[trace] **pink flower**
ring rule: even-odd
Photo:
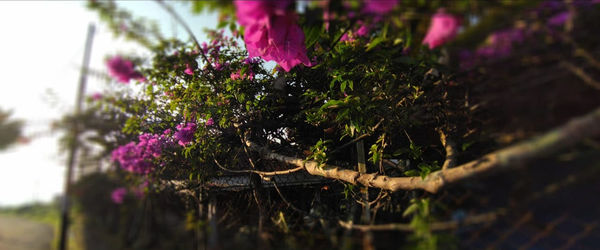
[[[140,174],[147,174],[153,171],[154,167],[153,160],[161,156],[163,148],[172,144],[172,141],[164,135],[158,135],[145,133],[139,136],[139,143],[131,142],[125,145],[120,146],[112,151],[111,160],[120,163],[121,168],[129,172]]]
[[[124,187],[120,187],[113,190],[111,194],[111,200],[116,204],[122,204],[127,193],[127,191]]]
[[[272,60],[278,63],[285,71],[289,71],[296,65],[301,63],[310,67],[311,63],[306,54],[306,49],[304,43],[305,38],[302,30],[296,22],[297,16],[292,12],[285,9],[291,1],[235,1],[237,12],[238,22],[246,28],[244,40],[250,57],[260,57],[265,60]]]
[[[367,13],[382,15],[387,13],[394,9],[394,7],[398,4],[398,0],[365,0],[365,7],[364,11]]]
[[[561,26],[565,24],[570,17],[571,15],[572,14],[568,11],[563,11],[565,12],[561,12],[553,16],[547,21],[548,25],[553,26]]]
[[[190,75],[194,75],[194,71],[193,70],[188,63],[187,65],[186,63],[186,69],[184,71],[185,74]]]
[[[239,72],[232,72],[230,75],[231,80],[236,80],[240,78],[240,76]]]
[[[124,59],[120,56],[117,55],[109,59],[106,64],[109,70],[109,74],[113,77],[117,79],[117,81],[126,84],[128,84],[131,79],[136,79],[141,80],[145,79],[140,73],[134,70],[134,66],[132,61]]]
[[[214,122],[213,118],[209,118],[206,122],[206,126],[213,126],[214,124]]]
[[[365,36],[368,34],[369,30],[370,30],[368,25],[364,24],[362,24],[356,32],[356,35],[360,37]]]
[[[103,95],[101,93],[97,92],[93,93],[95,94],[92,94],[91,98],[95,101],[97,101],[101,99],[102,99]]]
[[[132,188],[132,192],[138,199],[142,199],[145,193],[145,189],[147,188],[149,183],[148,180],[145,180],[144,182],[137,186]]]
[[[431,22],[427,33],[422,43],[428,45],[430,49],[437,47],[451,40],[455,37],[458,30],[460,24],[460,20],[456,17],[440,10],[432,16]]]
[[[234,3],[236,7],[236,14],[238,21],[241,25],[246,26],[253,24],[257,22],[267,23],[270,16],[275,15],[286,15],[286,9],[291,2],[290,0],[280,0],[276,1],[268,0],[256,0],[252,1],[242,0],[235,0]]]
[[[173,135],[176,140],[178,140],[178,144],[182,146],[186,146],[188,144],[192,143],[192,142],[194,138],[194,134],[196,130],[196,125],[197,124],[189,122],[191,123],[177,125],[177,130]]]
[[[354,30],[350,33],[345,33],[340,39],[340,41],[347,42],[354,42],[358,37],[362,37],[367,36],[370,30],[370,26],[366,24],[359,20],[356,24],[361,26],[359,28]]]

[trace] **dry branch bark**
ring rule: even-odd
[[[440,140],[445,149],[446,153],[446,158],[443,164],[442,168],[443,170],[454,167],[456,164],[456,155],[457,155],[455,143],[450,139],[447,136],[442,130],[439,130],[440,138]]]
[[[393,191],[422,189],[435,194],[441,187],[476,176],[519,166],[527,162],[571,146],[583,139],[600,135],[600,107],[593,111],[583,116],[575,118],[567,123],[540,136],[485,155],[478,159],[453,168],[440,170],[432,173],[424,179],[420,177],[392,177],[370,173],[362,173],[332,165],[319,166],[318,162],[277,154],[264,147],[247,140],[245,142],[249,149],[260,153],[264,158],[283,162],[303,168],[310,174],[338,180],[357,185],[361,185]]]

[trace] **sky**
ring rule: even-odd
[[[30,143],[17,145],[5,151],[0,151],[0,206],[12,206],[35,202],[48,202],[63,191],[66,160],[66,154],[58,154],[58,141],[60,134],[50,131],[50,124],[66,113],[74,110],[75,99],[88,24],[93,22],[96,27],[90,64],[90,68],[95,71],[106,72],[104,61],[107,55],[121,53],[148,54],[143,48],[134,43],[115,38],[109,29],[99,19],[97,13],[87,10],[83,1],[0,1],[0,81],[3,88],[0,92],[0,108],[13,110],[13,117],[25,121],[24,134],[32,138]],[[163,35],[176,37],[187,40],[188,36],[180,26],[154,1],[121,1],[116,4],[132,11],[133,15],[155,20],[159,23]],[[206,41],[206,36],[201,32],[206,28],[212,28],[216,26],[217,17],[215,13],[205,13],[201,16],[191,15],[189,4],[173,3],[172,5],[193,30],[200,41]],[[91,77],[88,81],[86,95],[101,91],[105,85],[105,81]]]

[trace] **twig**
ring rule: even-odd
[[[340,150],[352,145],[361,140],[371,135],[371,133],[375,131],[382,123],[384,120],[384,118],[382,118],[375,126],[370,129],[371,131],[368,133],[366,133],[358,137],[357,137],[349,142],[344,144],[328,153],[334,153],[340,151]]]
[[[236,170],[228,169],[224,167],[214,158],[214,161],[218,167],[225,171],[235,173],[252,173],[257,174],[263,176],[271,176],[288,174],[299,171],[303,169],[303,167],[297,167],[292,169],[276,171],[270,171],[246,170]]]
[[[561,66],[562,66],[578,77],[585,83],[590,86],[598,90],[600,90],[600,83],[592,78],[592,77],[585,72],[582,68],[578,67],[571,63],[566,61],[562,61],[564,62],[561,62]]]
[[[186,31],[195,44],[198,50],[201,50],[202,47],[200,45],[198,41],[190,27],[187,24],[171,7],[161,0],[156,0],[156,2],[168,12],[179,24],[183,26]],[[199,53],[203,59],[207,64],[209,68],[213,68],[210,62],[204,53],[204,52],[200,53]]]
[[[441,129],[438,131],[440,135],[440,140],[445,149],[446,153],[446,158],[443,164],[442,169],[443,170],[454,167],[456,164],[456,155],[457,155],[455,143],[451,140],[447,138],[447,136]]]
[[[598,69],[600,69],[600,61],[596,60],[592,54],[580,46],[569,34],[562,32],[560,32],[560,37],[568,43],[572,45],[574,47],[575,51],[574,50],[575,56],[579,56],[583,58],[591,65]]]
[[[502,209],[500,212],[493,212],[470,216],[467,217],[463,220],[456,220],[440,222],[434,222],[430,224],[430,231],[441,231],[455,229],[459,228],[462,225],[468,225],[479,224],[494,221],[503,213]],[[415,229],[409,224],[395,223],[391,224],[369,225],[355,225],[350,222],[346,222],[339,220],[338,224],[344,228],[362,231],[404,231],[411,232]]]
[[[488,154],[478,159],[450,169],[434,171],[424,179],[420,177],[392,177],[370,173],[361,173],[332,165],[321,166],[317,161],[306,161],[299,158],[286,156],[272,152],[268,148],[260,146],[248,140],[244,141],[251,150],[259,152],[266,159],[276,160],[300,167],[304,167],[309,174],[321,176],[342,181],[353,184],[360,184],[365,186],[379,188],[392,191],[420,189],[435,193],[444,186],[476,176],[513,168],[532,160],[571,146],[584,139],[600,135],[600,108],[597,109],[583,116],[575,118],[564,125],[535,138]]]
[[[309,213],[302,210],[298,208],[291,203],[285,198],[280,190],[277,185],[274,179],[273,181],[272,181],[275,188],[280,197],[284,202],[284,203],[297,212],[298,212],[304,215],[310,215]]]

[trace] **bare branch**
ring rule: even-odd
[[[441,231],[455,229],[459,228],[462,225],[469,225],[478,224],[495,221],[499,216],[504,213],[502,209],[500,212],[493,212],[470,216],[467,217],[463,220],[456,220],[440,222],[434,222],[430,224],[430,230],[435,231]],[[355,225],[350,222],[338,221],[338,224],[344,228],[362,231],[404,231],[411,232],[415,229],[409,224],[394,223],[392,224],[368,225]]]
[[[456,155],[457,157],[456,147],[455,143],[450,139],[448,139],[446,134],[440,129],[438,132],[439,132],[440,136],[440,140],[445,149],[446,153],[446,158],[443,164],[442,169],[443,170],[454,167],[456,164]]]
[[[435,194],[439,189],[449,184],[459,182],[472,177],[519,166],[526,162],[552,153],[571,146],[584,139],[600,135],[600,107],[588,114],[574,119],[564,125],[535,138],[488,154],[478,159],[450,169],[433,172],[424,179],[420,177],[392,177],[370,173],[361,173],[332,165],[327,165],[320,167],[320,163],[313,161],[305,161],[299,158],[286,156],[271,152],[268,148],[260,146],[248,140],[244,142],[252,150],[260,153],[264,158],[283,162],[300,167],[304,167],[308,173],[342,181],[353,184],[360,184],[365,186],[379,188],[392,191],[421,189]]]
[[[156,0],[156,2],[168,12],[176,21],[180,23],[181,27],[182,25],[190,37],[192,39],[198,50],[201,50],[201,47],[198,41],[190,27],[187,24],[170,6],[161,0]],[[207,64],[209,68],[213,68],[205,54],[201,51],[201,53],[199,53]]]
[[[268,172],[268,171],[248,170],[236,170],[228,169],[222,166],[215,158],[214,161],[218,167],[225,171],[233,173],[252,173],[257,174],[261,176],[268,176],[281,175],[288,174],[302,170],[303,170],[303,167],[297,167],[292,169],[276,171],[272,171]]]
[[[286,199],[282,193],[274,180],[273,179],[273,183],[274,187],[282,200],[291,208],[295,211],[300,213],[304,215],[310,215],[309,213],[302,210],[298,208],[291,203]]]
[[[573,64],[569,62],[565,61],[561,62],[561,67],[562,66],[578,77],[585,83],[590,86],[598,90],[600,90],[600,82],[599,82],[594,79],[581,68],[576,66]]]

